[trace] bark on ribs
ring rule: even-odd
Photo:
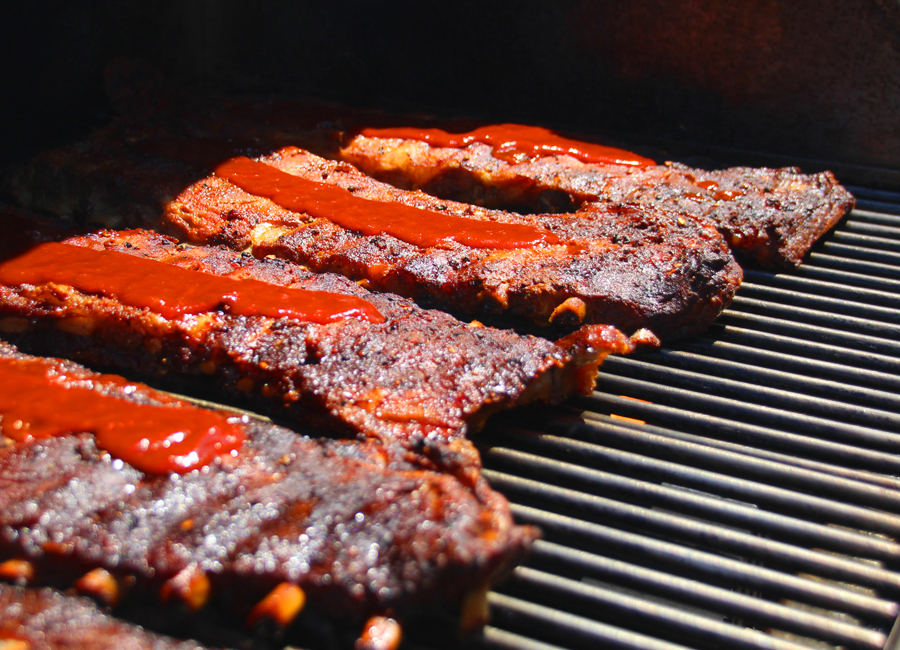
[[[8,438],[0,449],[0,562],[26,558],[33,568],[20,574],[35,583],[68,587],[93,570],[107,571],[131,599],[181,599],[193,608],[216,606],[244,620],[266,615],[265,596],[285,583],[301,590],[310,609],[332,620],[359,623],[370,615],[388,612],[413,616],[432,607],[456,607],[469,592],[482,590],[490,580],[520,558],[536,534],[533,528],[514,526],[507,502],[473,470],[471,487],[450,476],[394,462],[380,443],[310,439],[279,427],[245,418],[246,441],[236,455],[217,459],[205,469],[181,475],[148,475],[98,450],[90,432],[13,443]],[[95,389],[121,400],[180,407],[148,387],[101,383],[96,374],[70,362],[56,361],[70,382],[95,381]],[[29,358],[0,341],[0,357]]]
[[[407,452],[445,467],[465,468],[479,461],[463,435],[476,431],[490,414],[522,403],[559,401],[573,391],[591,391],[597,367],[607,353],[630,351],[634,345],[615,328],[596,326],[586,327],[556,344],[537,338],[460,322],[444,313],[420,309],[408,300],[388,294],[372,294],[339,275],[316,275],[283,260],[257,259],[222,248],[179,246],[166,237],[144,231],[106,232],[64,240],[72,245],[117,251],[209,273],[240,278],[253,278],[274,284],[356,295],[372,303],[387,319],[383,324],[351,319],[320,325],[283,318],[233,316],[219,311],[169,318],[124,304],[112,297],[86,294],[59,284],[0,286],[0,328],[11,341],[41,354],[61,354],[106,367],[150,374],[173,373],[208,377],[226,394],[304,426],[322,426],[338,434],[377,438],[401,458]]]

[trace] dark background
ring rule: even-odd
[[[602,0],[425,3],[341,1],[322,3],[217,0],[117,2],[102,0],[89,3],[55,2],[8,3],[0,12],[3,104],[1,165],[23,160],[39,150],[79,138],[111,117],[102,90],[102,70],[114,56],[141,57],[166,75],[193,88],[223,92],[289,92],[340,100],[354,105],[542,124],[618,136],[628,143],[654,142],[676,157],[688,153],[710,154],[731,162],[781,164],[798,160],[806,169],[832,167],[846,180],[900,188],[900,2],[893,0]]]

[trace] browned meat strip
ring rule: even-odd
[[[310,614],[359,630],[367,617],[387,613],[412,617],[433,607],[455,607],[519,559],[535,535],[533,528],[514,526],[506,500],[491,489],[473,468],[468,486],[452,476],[392,463],[379,442],[316,440],[244,416],[245,441],[235,454],[222,456],[203,469],[181,474],[145,474],[112,455],[98,451],[93,434],[75,432],[63,436],[16,442],[4,437],[0,452],[0,575],[68,588],[71,584],[114,603],[119,600],[180,601],[190,609],[218,608],[254,625],[267,618],[286,627],[305,605]],[[112,383],[73,363],[57,361],[67,383],[94,383],[94,390],[118,400],[183,408],[141,384]],[[8,345],[0,342],[0,359],[28,359]]]
[[[183,641],[150,633],[137,626],[117,620],[101,611],[96,605],[87,599],[71,597],[49,589],[25,589],[0,583],[0,648],[7,650],[65,650],[75,648],[82,650],[200,650],[204,647],[192,641]]]
[[[216,161],[230,145],[222,140],[193,140],[160,135],[154,128],[113,125],[87,142],[43,155],[8,178],[5,185],[24,205],[111,226],[151,225],[197,243],[222,243],[241,251],[250,246],[258,256],[273,254],[320,271],[334,271],[367,283],[368,288],[402,294],[423,304],[449,310],[460,316],[516,325],[533,324],[546,334],[561,335],[587,323],[608,323],[628,332],[647,327],[671,339],[702,331],[731,300],[742,275],[716,228],[675,212],[596,203],[572,215],[523,215],[494,211],[400,190],[376,181],[349,166],[290,149],[265,157],[267,162],[293,174],[353,189],[357,195],[374,201],[405,204],[477,220],[529,224],[558,237],[562,243],[514,250],[469,247],[459,243],[420,248],[387,235],[362,237],[325,219],[281,209],[266,199],[250,195],[220,178],[210,177],[188,162]]]
[[[516,164],[494,157],[490,145],[474,143],[463,148],[433,147],[422,141],[395,138],[352,136],[337,156],[376,178],[409,190],[421,190],[440,197],[492,207],[521,206],[531,210],[564,209],[599,201],[617,204],[633,204],[650,211],[672,211],[692,215],[716,226],[740,260],[775,267],[798,265],[812,245],[854,207],[854,199],[829,172],[807,175],[794,168],[774,169],[738,167],[711,171],[692,168],[676,163],[646,167],[581,162],[570,156],[552,156]]]
[[[377,438],[398,451],[411,450],[444,466],[464,468],[478,461],[462,436],[477,430],[491,413],[523,403],[559,401],[574,391],[591,391],[597,367],[607,353],[631,351],[633,344],[613,327],[589,326],[555,344],[546,340],[457,321],[445,313],[420,309],[408,300],[390,294],[372,294],[339,275],[316,275],[283,260],[258,259],[222,248],[181,246],[166,237],[144,231],[106,232],[65,240],[76,246],[116,251],[217,275],[261,280],[267,283],[360,296],[374,305],[387,320],[379,324],[353,318],[322,325],[285,318],[238,316],[216,311],[170,318],[99,295],[88,294],[57,284],[0,286],[0,332],[15,343],[42,354],[61,354],[99,365],[144,373],[197,375],[214,381],[224,393],[302,425],[322,426],[336,433]]]

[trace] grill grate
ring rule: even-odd
[[[575,399],[560,408],[525,411],[493,421],[481,440],[487,479],[510,498],[518,521],[539,525],[545,533],[526,564],[488,596],[492,622],[471,644],[488,648],[620,648],[624,649],[723,648],[793,650],[804,648],[900,649],[900,641],[891,634],[900,606],[900,194],[854,188],[859,207],[794,271],[775,274],[750,270],[734,303],[704,336],[637,357],[607,359],[594,395]]]

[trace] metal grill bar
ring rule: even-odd
[[[900,355],[900,342],[884,338],[859,334],[836,329],[746,312],[739,312],[728,309],[719,317],[718,324],[733,325],[750,329],[757,329],[772,333],[805,339],[814,342],[830,344],[850,349],[876,353],[895,357]]]
[[[624,529],[682,541],[687,544],[698,544],[742,557],[751,557],[757,560],[798,569],[806,573],[887,590],[897,590],[897,577],[886,572],[879,567],[773,540],[748,532],[650,507],[637,506],[615,500],[494,471],[486,470],[486,476],[515,501],[524,500],[563,513],[580,513],[596,521],[614,522]],[[847,592],[842,600],[841,611],[858,611],[855,606],[863,596]]]
[[[900,326],[879,321],[840,314],[830,313],[802,307],[795,304],[789,304],[786,299],[782,304],[746,297],[740,295],[735,297],[732,306],[732,311],[739,309],[744,313],[756,314],[784,319],[791,322],[806,323],[831,328],[838,328],[842,331],[851,332],[882,338],[888,338],[891,342],[900,332]],[[841,303],[835,302],[833,308],[842,308]],[[852,310],[854,306],[851,302],[847,309]]]
[[[802,265],[792,272],[800,277],[817,279],[823,282],[831,282],[886,292],[897,291],[900,284],[897,280],[882,278],[846,270],[840,270],[810,265]]]
[[[718,336],[715,342],[739,344],[749,347],[755,346],[759,349],[791,354],[813,360],[827,361],[843,365],[850,371],[856,368],[865,368],[888,373],[900,373],[900,359],[887,355],[882,355],[875,352],[825,343],[737,326],[725,326],[720,322],[713,324],[708,332],[710,336]]]
[[[852,216],[860,217],[884,219],[890,223],[893,214],[900,214],[900,207],[897,202],[897,193],[893,192],[881,192],[867,188],[853,188],[852,191],[857,198],[856,207]]]
[[[705,363],[707,357],[719,363],[715,367],[719,373],[728,368],[722,361],[732,360],[736,365],[735,374],[745,372],[752,367],[752,372],[761,377],[770,385],[785,376],[777,373],[775,369],[792,370],[792,382],[803,381],[803,390],[822,390],[825,377],[842,387],[834,394],[848,395],[853,400],[876,402],[886,407],[894,401],[900,386],[900,377],[884,372],[821,360],[723,341],[698,341],[685,344],[681,351],[667,351],[660,353],[671,359],[679,359],[693,352],[692,359],[702,360],[697,363]],[[797,379],[798,375],[817,378],[812,384],[804,379]],[[879,401],[883,395],[891,396],[889,400]]]
[[[723,397],[737,397],[745,401],[819,415],[833,419],[860,424],[878,431],[865,434],[876,444],[883,444],[888,449],[896,448],[900,435],[884,431],[878,427],[900,428],[900,414],[893,412],[841,401],[821,399],[822,393],[828,392],[846,399],[853,398],[852,389],[834,382],[814,382],[793,374],[749,367],[736,367],[726,362],[715,360],[706,360],[675,353],[663,353],[655,358],[653,363],[631,360],[625,364],[618,358],[609,359],[612,371],[631,378],[651,380],[664,385],[677,385],[686,390],[711,392]],[[889,393],[880,393],[870,389],[864,399],[888,408],[897,408],[900,404],[900,397]],[[729,370],[740,373],[743,379],[737,380],[725,378]],[[704,372],[680,368],[690,362]],[[788,389],[810,390],[812,395]],[[776,388],[771,387],[773,381],[782,385]]]
[[[528,506],[514,504],[513,512],[525,522],[541,526],[548,541],[586,551],[602,549],[605,556],[610,556],[658,569],[665,569],[669,575],[679,575],[712,584],[756,590],[773,598],[789,599],[850,613],[862,619],[876,621],[891,621],[898,615],[898,606],[894,602],[868,596],[856,597],[840,587],[834,587],[806,577],[800,577],[763,567],[746,561],[637,533],[633,533]],[[539,565],[542,557],[538,555],[534,561]]]
[[[731,617],[738,616],[745,622],[762,626],[770,626],[804,635],[820,636],[838,644],[845,643],[859,647],[881,648],[886,639],[884,634],[817,614],[774,603],[694,580],[674,576],[668,573],[617,560],[602,557],[549,542],[538,542],[533,554],[532,564],[563,575],[585,576],[664,597],[674,603],[686,603]],[[526,569],[522,569],[517,577],[522,578]]]
[[[770,485],[596,445],[549,436],[523,434],[525,438],[517,447],[533,452],[495,448],[489,451],[492,467],[515,467],[520,474],[537,475],[544,480],[589,486],[603,486],[604,493],[626,498],[625,493],[641,500],[651,500],[668,508],[715,515],[716,520],[776,534],[780,532],[791,538],[819,547],[891,561],[900,561],[900,545],[873,537],[788,517],[773,515],[753,506],[746,506],[664,488],[660,485],[673,484],[699,490],[742,502],[765,505],[780,512],[797,513],[814,521],[834,522],[863,529],[897,533],[900,529],[900,518],[889,514]],[[617,473],[641,478],[629,479],[580,466],[611,467]],[[551,460],[558,455],[578,457],[578,465]],[[900,587],[900,574],[895,578]]]
[[[900,456],[788,432],[731,419],[698,413],[697,404],[688,402],[694,409],[673,407],[641,402],[633,399],[604,393],[596,393],[588,398],[579,398],[573,402],[599,412],[607,411],[646,421],[665,421],[671,426],[677,426],[693,432],[707,434],[721,440],[732,440],[748,445],[757,445],[765,449],[777,449],[786,454],[800,454],[804,457],[833,463],[837,465],[870,469],[892,476],[900,474]],[[744,415],[739,408],[744,405],[731,399],[720,403],[727,417],[729,407],[734,406],[738,419]]]
[[[858,471],[842,472],[836,477],[834,465],[806,463],[809,469],[798,468],[796,456],[762,453],[758,450],[645,425],[638,426],[593,414],[585,414],[584,424],[562,417],[541,427],[548,435],[542,437],[549,439],[553,434],[574,435],[579,440],[611,448],[638,452],[649,457],[673,460],[692,467],[712,469],[727,467],[731,476],[755,479],[812,494],[824,495],[847,502],[896,511],[900,505],[900,480],[877,481],[878,486],[870,483],[880,475]],[[520,444],[527,444],[527,440],[519,439]],[[891,485],[895,489],[883,489]]]
[[[496,624],[504,624],[538,638],[564,638],[573,648],[607,648],[611,650],[687,650],[685,646],[674,644],[642,634],[632,632],[587,618],[573,615],[556,609],[496,593],[490,593],[489,597],[492,619]]]
[[[498,629],[492,626],[486,626],[484,630],[480,646],[485,647],[512,650],[563,650],[558,646],[540,642],[533,639]]]
[[[527,568],[518,568],[516,572],[514,581],[506,587],[515,591],[518,583],[531,593],[541,593],[542,600],[552,602],[556,607],[561,599],[566,599],[570,607],[580,611],[602,609],[605,616],[614,619],[625,618],[637,626],[652,626],[657,635],[678,638],[679,634],[716,647],[724,647],[744,650],[763,647],[775,650],[808,650],[804,646],[764,635],[754,630],[722,622],[709,617],[688,613],[683,610],[648,600],[633,597],[623,592],[590,585]],[[863,640],[864,634],[860,634],[851,640],[855,647],[879,648],[884,639],[883,635]]]
[[[690,404],[697,412],[718,414],[737,418],[741,421],[758,423],[769,426],[781,427],[794,431],[815,431],[818,436],[843,443],[868,445],[873,448],[887,452],[898,449],[898,434],[873,428],[845,423],[823,417],[757,404],[748,403],[738,399],[731,399],[680,388],[674,388],[669,385],[625,377],[606,375],[597,384],[602,390],[619,395],[625,394],[640,399],[667,404]],[[893,462],[900,461],[900,458],[893,458]]]
[[[865,288],[858,285],[842,283],[843,282],[817,280],[800,275],[801,270],[806,271],[807,276],[812,271],[824,271],[813,267],[802,266],[791,274],[780,274],[765,273],[748,269],[744,269],[744,287],[755,284],[775,288],[787,288],[813,295],[825,295],[869,306],[879,305],[894,308],[900,308],[900,297],[893,292]]]
[[[900,226],[896,225],[898,219],[886,216],[882,218],[871,218],[869,223],[857,220],[853,220],[846,222],[845,228],[852,232],[864,233],[888,238],[900,236]],[[884,223],[891,225],[878,225]]]
[[[746,281],[742,282],[740,295],[737,299],[736,306],[749,309],[757,305],[761,308],[771,309],[778,306],[794,320],[802,314],[791,307],[804,307],[810,310],[810,317],[825,323],[829,326],[842,325],[854,325],[857,331],[868,331],[881,336],[896,330],[897,326],[893,328],[885,327],[885,323],[900,323],[900,315],[895,308],[877,306],[855,301],[855,289],[837,297],[825,297],[810,293],[763,285]],[[842,320],[834,315],[838,308],[843,316],[850,316],[856,318]]]
[[[844,243],[837,243],[831,242],[824,245],[822,250],[826,251],[830,255],[838,257],[851,257],[855,259],[888,264],[900,264],[900,253],[892,252],[864,246],[857,246]]]
[[[900,381],[883,373],[857,373],[856,380],[866,380],[867,386],[856,386],[850,383],[822,378],[822,372],[829,370],[821,364],[805,364],[804,360],[796,357],[779,364],[784,355],[772,355],[763,361],[768,367],[721,358],[712,358],[716,351],[708,347],[700,353],[677,350],[662,352],[653,359],[655,363],[687,372],[732,380],[736,382],[751,383],[771,389],[777,388],[793,392],[809,399],[816,396],[834,399],[837,410],[844,409],[847,417],[863,415],[859,420],[866,421],[871,411],[860,407],[867,405],[885,410],[889,420],[897,420],[896,410],[900,407],[900,396],[895,392],[873,388],[871,384],[881,385],[886,383],[890,386]],[[779,391],[768,390],[766,394],[776,393],[781,400],[788,401],[787,396]],[[771,369],[769,365],[779,365],[792,371]],[[846,367],[838,366],[837,371]]]
[[[840,232],[833,235],[832,242],[838,243],[838,242],[852,246],[858,246],[873,249],[877,249],[895,251],[900,251],[900,245],[897,241],[888,238],[871,235],[860,234],[852,232]],[[829,242],[825,244],[825,248],[830,248],[833,244]]]
[[[874,262],[868,262],[846,257],[842,257],[821,253],[810,253],[810,259],[811,263],[835,269],[876,276],[877,277],[895,279],[900,277],[900,269],[889,264]]]

